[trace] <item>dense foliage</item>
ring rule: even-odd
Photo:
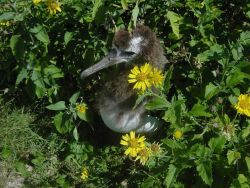
[[[62,0],[58,2],[53,0],[1,0],[0,5],[0,97],[1,101],[0,114],[0,164],[8,164],[9,168],[25,177],[27,186],[58,187],[223,187],[250,187],[250,97],[246,94],[250,93],[250,3],[246,0],[230,0],[226,1],[214,0],[189,0],[185,1],[173,0]],[[109,131],[102,122],[95,110],[94,103],[97,91],[105,78],[105,70],[87,80],[81,81],[80,76],[81,71],[100,60],[110,49],[114,32],[123,27],[130,31],[138,24],[148,25],[157,35],[164,47],[169,63],[166,68],[164,84],[159,94],[154,94],[154,98],[147,105],[147,109],[163,120],[161,130],[154,135],[145,135],[148,144],[159,143],[162,151],[155,157],[142,164],[125,156],[123,146],[119,144],[122,135]],[[245,97],[242,111],[236,107],[242,93]],[[149,91],[139,96],[138,101],[153,94]],[[12,109],[13,105],[26,108],[20,110]],[[11,100],[12,104],[6,104]]]

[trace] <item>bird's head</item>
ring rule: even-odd
[[[91,75],[96,72],[108,67],[119,64],[123,63],[128,65],[139,61],[135,61],[136,59],[141,58],[145,59],[145,60],[149,59],[153,56],[158,56],[158,52],[154,50],[163,50],[159,47],[159,43],[154,33],[146,26],[138,26],[130,33],[125,30],[120,30],[116,32],[113,41],[112,49],[110,51],[104,58],[97,63],[83,71],[81,74],[81,78],[85,78]],[[153,52],[157,52],[156,54]]]

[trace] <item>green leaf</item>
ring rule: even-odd
[[[84,112],[77,112],[77,115],[80,119],[85,121],[88,122],[87,112],[83,113]]]
[[[181,116],[182,108],[184,105],[184,100],[180,99],[176,101],[174,100],[172,101],[170,106],[165,112],[165,114],[163,118],[166,122],[170,122],[173,125],[181,125]]]
[[[66,109],[65,102],[66,101],[60,101],[54,104],[51,104],[45,107],[50,110],[56,110],[54,111],[61,110],[65,110]]]
[[[79,139],[79,136],[76,126],[73,131],[73,135],[76,141],[80,140]]]
[[[179,40],[180,36],[180,34],[179,30],[180,22],[182,18],[182,17],[175,13],[176,12],[168,11],[166,17],[169,19],[171,27],[173,32]]]
[[[0,15],[0,21],[2,21],[11,20],[15,18],[15,13],[13,12],[6,12]]]
[[[146,109],[151,110],[160,110],[165,109],[171,106],[171,103],[166,100],[165,98],[158,96],[156,97],[155,97],[146,104]]]
[[[67,45],[69,41],[73,38],[74,33],[73,32],[69,32],[67,31],[64,36],[64,41],[65,45]]]
[[[46,93],[46,89],[45,88],[41,88],[41,87],[35,85],[35,92],[36,96],[40,99],[40,98],[44,97],[44,96]]]
[[[45,86],[42,75],[41,74],[39,71],[34,70],[32,73],[31,78],[31,79],[36,86],[41,88],[45,88]]]
[[[250,77],[249,75],[245,73],[240,71],[240,70],[237,69],[229,75],[226,80],[226,83],[227,87],[231,87],[231,88],[241,83],[244,83],[244,79],[248,79],[249,81]]]
[[[168,93],[169,90],[171,85],[171,81],[173,73],[174,66],[172,64],[167,71],[166,74],[164,84],[164,92],[167,93]]]
[[[45,67],[43,71],[44,71],[44,76],[48,77],[49,76],[52,78],[62,78],[64,75],[61,69],[57,67],[54,65],[50,65],[46,67]]]
[[[221,45],[216,44],[212,46],[211,46],[209,50],[204,51],[201,53],[196,56],[198,57],[196,57],[199,62],[204,62],[215,59],[216,58],[222,54],[224,50],[223,51],[223,46]],[[218,56],[215,56],[216,55]]]
[[[94,5],[92,11],[92,18],[94,19],[96,16],[101,6],[102,7],[104,3],[104,1],[102,0],[94,0],[93,4],[94,2]]]
[[[16,58],[23,58],[25,50],[24,42],[21,36],[22,35],[13,35],[10,40],[10,45],[12,52]]]
[[[16,169],[16,170],[22,174],[24,176],[29,176],[30,173],[26,170],[28,169],[26,168],[24,163],[19,161],[17,161],[17,163],[16,161],[14,165]]]
[[[245,139],[250,135],[250,126],[248,126],[242,130],[242,138]]]
[[[170,164],[168,168],[168,170],[167,175],[165,179],[165,183],[167,188],[171,187],[171,184],[174,182],[177,170],[177,168],[172,164]]]
[[[62,134],[69,132],[72,130],[73,126],[71,122],[70,116],[62,112],[59,112],[58,114],[54,116],[54,124],[58,132]]]
[[[227,157],[229,165],[237,163],[235,162],[241,158],[241,153],[237,152],[238,151],[228,150],[227,155]]]
[[[34,33],[36,38],[40,41],[45,44],[46,47],[50,42],[49,36],[48,35],[46,31],[43,26],[39,25],[35,27],[30,30],[30,32]]]
[[[243,57],[243,50],[244,50],[242,46],[243,45],[241,45],[238,43],[232,43],[230,46],[232,55],[233,55],[234,60],[238,61],[239,60]]]
[[[218,153],[218,154],[222,152],[224,147],[225,147],[226,140],[225,138],[221,136],[222,137],[212,138],[210,139],[208,144],[212,151],[213,149],[214,153]]]
[[[134,27],[135,27],[137,23],[137,19],[139,14],[139,9],[138,2],[139,2],[138,0],[133,10],[132,11],[132,19]]]
[[[205,111],[207,111],[207,107],[203,105],[198,102],[199,103],[197,103],[194,105],[189,113],[194,116],[198,117],[202,116],[201,117],[203,116],[205,117],[209,117],[213,116],[209,113]]]
[[[250,173],[250,157],[246,156],[245,159],[248,170]]]
[[[250,185],[248,180],[244,174],[239,174],[238,176],[238,180],[242,188],[249,188]]]
[[[129,9],[128,8],[127,0],[121,0],[121,4],[123,9],[125,10]]]
[[[197,164],[196,168],[199,174],[202,179],[207,185],[211,186],[213,181],[212,172],[212,164],[210,160],[209,161],[203,162],[198,161]]]
[[[209,100],[210,99],[218,93],[220,92],[218,91],[220,91],[218,86],[216,86],[210,82],[205,88],[204,98],[207,100]]]
[[[18,86],[22,80],[28,77],[28,72],[26,68],[22,68],[17,77],[15,85]]]
[[[242,32],[240,35],[240,43],[243,45],[249,46],[250,44],[250,31],[245,31],[247,32]]]
[[[75,104],[80,94],[80,92],[75,92],[77,93],[73,94],[69,100],[69,101],[71,104]]]

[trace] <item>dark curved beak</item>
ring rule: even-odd
[[[83,79],[105,68],[115,65],[125,62],[127,62],[133,59],[135,55],[135,53],[131,52],[124,52],[120,53],[119,51],[119,54],[114,53],[116,54],[115,55],[111,53],[106,56],[100,61],[92,66],[84,70],[81,74],[81,78]]]
[[[110,62],[109,57],[107,56],[105,57],[100,61],[92,66],[84,70],[81,74],[81,78],[83,79],[99,71],[112,65]]]

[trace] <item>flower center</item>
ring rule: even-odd
[[[134,138],[133,138],[129,140],[129,143],[131,147],[136,148],[140,145],[139,144],[138,141]]]
[[[137,80],[140,81],[144,81],[147,77],[147,75],[146,74],[141,72],[141,74],[140,72],[137,76]]]
[[[140,156],[143,157],[148,157],[148,153],[147,149],[141,149],[139,153]]]
[[[159,145],[157,144],[152,144],[151,146],[151,150],[154,152],[158,152],[160,149]]]
[[[250,108],[250,104],[245,100],[242,101],[241,100],[239,104],[240,108],[245,109],[246,109]]]

